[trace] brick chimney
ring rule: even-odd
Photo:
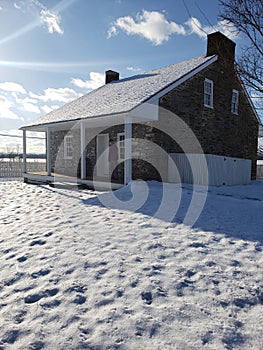
[[[107,70],[105,73],[105,84],[107,84],[113,81],[115,81],[119,80],[119,73],[111,70]]]
[[[234,66],[235,56],[235,48],[236,44],[231,40],[223,34],[220,32],[216,32],[209,34],[207,37],[207,56],[210,56],[215,54],[218,55],[219,61],[223,64]]]

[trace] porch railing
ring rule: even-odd
[[[23,167],[23,161],[14,161],[10,160],[12,161],[0,161],[0,178],[21,177],[22,177]],[[46,170],[46,162],[37,162],[27,161],[27,172],[45,172]]]

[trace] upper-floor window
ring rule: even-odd
[[[238,114],[238,104],[239,92],[236,90],[232,90],[232,94],[231,107],[231,112],[235,114]]]
[[[66,135],[64,138],[64,158],[67,159],[72,159],[73,155],[73,136],[71,135]]]
[[[118,133],[117,137],[118,145],[119,157],[119,161],[121,161],[125,159],[125,134],[123,133]]]
[[[211,108],[213,108],[213,81],[208,79],[205,79],[204,84],[204,106]]]

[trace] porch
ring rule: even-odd
[[[131,172],[131,156],[132,120],[126,115],[119,115],[115,116],[95,118],[44,125],[39,125],[31,127],[27,127],[23,129],[23,168],[22,175],[25,182],[34,182],[54,184],[63,183],[81,185],[97,189],[117,189],[130,182],[132,177]],[[27,166],[27,131],[44,132],[46,141],[46,172],[30,171]],[[112,175],[108,157],[109,151],[109,140],[112,138],[111,129],[115,127],[114,138],[119,150],[119,160],[117,166],[117,170]]]

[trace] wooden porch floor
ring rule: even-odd
[[[99,189],[103,190],[107,190],[118,189],[124,186],[122,182],[111,182],[110,179],[104,178],[97,178],[99,177],[93,178],[82,179],[61,174],[55,173],[51,173],[51,175],[48,175],[47,172],[28,172],[22,174],[25,182],[32,182],[47,183],[54,186],[57,184],[85,185],[90,188],[99,190]]]

